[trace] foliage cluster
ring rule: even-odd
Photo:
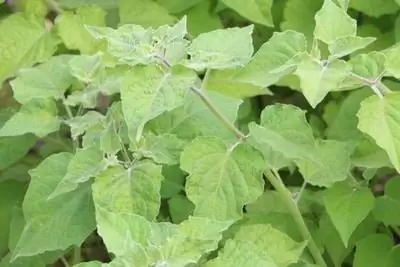
[[[78,266],[83,267],[153,267],[216,266],[310,267],[315,266],[400,267],[400,247],[396,245],[400,231],[400,47],[396,42],[400,37],[400,0],[86,0],[13,0],[0,5],[0,80],[3,84],[0,98],[0,267]]]

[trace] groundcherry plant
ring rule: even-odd
[[[400,6],[399,0],[260,0],[256,1],[228,0],[119,0],[59,0],[2,1],[0,13],[0,80],[3,84],[0,93],[0,267],[78,266],[83,267],[182,267],[186,266],[223,267],[323,267],[353,266],[358,267],[400,267],[400,247],[396,245],[400,237],[400,67],[400,46],[396,44],[400,22],[396,17]]]

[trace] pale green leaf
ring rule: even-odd
[[[283,12],[283,19],[280,25],[281,30],[293,30],[304,34],[309,44],[312,44],[313,38],[313,33],[315,26],[315,15],[320,9],[323,3],[323,0],[287,0]]]
[[[248,65],[238,71],[234,78],[239,81],[264,87],[271,85],[275,83],[284,76],[293,72],[299,60],[298,56],[302,54],[306,51],[306,40],[303,34],[298,33],[294,31],[286,31],[279,33],[275,33],[267,42],[262,45]]]
[[[314,150],[314,145],[315,141],[312,130],[307,122],[304,111],[292,105],[277,104],[268,106],[262,111],[260,122],[260,126],[254,123],[249,124],[249,129],[252,143],[255,148],[260,150],[264,154],[267,164],[275,163],[277,158],[283,157],[288,159],[309,158],[313,157],[310,153]]]
[[[369,79],[373,81],[382,75],[385,70],[385,54],[381,52],[372,52],[367,54],[361,54],[351,58],[349,62],[351,64],[353,73],[365,78]]]
[[[193,211],[195,207],[192,202],[185,197],[185,196],[179,194],[175,196],[174,196],[170,199],[168,201],[169,212],[171,217],[171,221],[176,224],[178,224],[188,219],[190,215],[192,215]]]
[[[154,220],[159,211],[161,198],[160,193],[161,183],[163,179],[161,172],[161,167],[149,162],[141,162],[128,169],[119,165],[110,167],[106,170],[98,174],[92,186],[94,200],[97,206],[112,212],[133,213],[140,215],[150,220]]]
[[[57,109],[56,104],[53,100],[47,99],[45,100],[33,100],[23,105],[18,112],[9,119],[0,130],[0,136],[11,136],[22,135],[28,133],[32,133],[39,137],[43,137],[49,134],[58,130],[60,126],[60,121],[57,115]]]
[[[192,42],[188,49],[188,53],[191,58],[185,62],[185,65],[196,70],[213,69],[224,69],[228,68],[241,67],[248,63],[250,60],[254,50],[251,36],[253,31],[254,26],[248,26],[243,28],[236,28],[220,29],[198,35]]]
[[[91,56],[86,55],[76,56],[72,58],[69,62],[69,68],[72,75],[80,81],[85,84],[93,83],[104,75],[104,66],[102,60],[102,56],[101,52]]]
[[[380,99],[378,96],[374,95],[362,101],[360,110],[357,115],[359,120],[358,127],[361,131],[372,137],[378,145],[386,151],[389,157],[391,162],[398,171],[400,171],[400,140],[398,136],[398,128],[400,127],[399,120],[399,113],[398,108],[400,104],[400,93],[391,93]]]
[[[400,206],[400,198],[398,193],[400,189],[400,180],[396,177],[386,183],[385,188],[385,192],[384,196],[378,197],[376,200],[376,205],[374,211],[375,217],[387,225],[400,225],[400,215],[397,211],[399,210]]]
[[[391,251],[393,247],[393,242],[390,237],[384,234],[373,234],[359,241],[356,247],[356,251],[354,256],[353,267],[367,267],[384,266],[388,266],[384,264],[389,257]]]
[[[375,0],[371,1],[359,0],[351,0],[350,3],[350,7],[353,9],[363,13],[369,16],[375,17],[379,17],[388,14],[392,14],[396,13],[399,9],[399,7],[396,3],[396,0]]]
[[[254,22],[270,27],[274,27],[272,15],[271,10],[273,2],[272,0],[253,0],[249,1],[235,0],[221,0],[225,5],[234,10],[239,14],[244,17]]]
[[[179,163],[179,158],[185,144],[185,142],[181,140],[175,135],[168,134],[160,135],[155,135],[150,132],[144,134],[143,138],[140,140],[139,144],[131,145],[130,150],[134,151],[135,155],[138,155],[139,158],[143,157],[153,159],[156,163],[163,164],[173,165]]]
[[[47,199],[67,172],[68,164],[72,158],[72,155],[68,153],[59,153],[46,158],[38,167],[30,171],[32,179],[29,187],[24,199],[23,206],[24,215],[27,223],[13,252],[13,260],[19,257],[36,255],[48,251],[61,250],[66,249],[72,245],[80,245],[95,228],[94,211],[89,187],[84,186],[73,192],[68,193],[54,199],[50,200]]]
[[[314,30],[314,34],[316,39],[320,40],[327,44],[331,44],[340,38],[348,36],[356,36],[357,27],[357,23],[355,19],[351,18],[346,12],[346,11],[339,7],[331,0],[324,0],[324,3],[322,7],[315,16],[316,26]]]
[[[66,121],[66,124],[70,125],[71,137],[74,139],[83,134],[87,129],[96,124],[101,122],[104,118],[104,117],[101,113],[94,111],[88,111],[88,112],[81,116],[77,116],[73,118]]]
[[[311,106],[314,108],[322,101],[329,92],[337,88],[346,77],[350,75],[351,68],[345,61],[334,59],[328,62],[316,60],[310,56],[306,56],[300,63],[295,73],[299,78],[302,92],[305,97]]]
[[[316,186],[329,187],[335,183],[346,179],[351,166],[350,156],[353,150],[349,143],[330,140],[318,140],[312,154],[312,160],[306,159],[295,160],[303,177],[308,183]]]
[[[376,38],[374,37],[367,37],[365,38],[357,36],[347,36],[340,38],[329,44],[328,48],[330,52],[331,56],[329,57],[334,58],[340,58],[350,54],[356,51],[364,48],[376,40]]]
[[[1,20],[0,25],[0,32],[2,33],[0,37],[0,60],[2,63],[0,67],[0,82],[3,82],[7,78],[15,74],[18,69],[31,66],[35,63],[44,61],[51,57],[55,51],[58,43],[57,39],[50,32],[45,29],[45,25],[39,20],[32,18],[28,19],[21,13],[16,13]]]
[[[187,3],[194,2],[198,3],[185,12],[187,19],[187,24],[188,30],[190,34],[196,36],[200,34],[212,31],[218,29],[223,28],[222,22],[219,16],[215,13],[210,11],[209,8],[211,3],[203,0],[190,0],[192,1],[184,0],[178,0],[182,3]],[[160,2],[167,2],[164,0],[160,0]],[[175,0],[168,0],[171,1],[177,1]],[[201,21],[201,23],[198,22]]]
[[[306,242],[298,243],[285,234],[275,229],[270,225],[255,224],[253,225],[245,225],[240,228],[234,239],[228,240],[219,256],[206,265],[208,267],[213,266],[242,266],[238,263],[243,263],[243,266],[247,266],[249,260],[256,265],[250,265],[253,266],[258,266],[285,267],[298,261],[303,251],[306,246]],[[252,254],[253,257],[248,257],[250,250]]]
[[[182,139],[192,139],[198,136],[216,136],[225,140],[231,140],[237,138],[226,128],[221,126],[220,120],[216,117],[197,95],[191,94],[186,101],[184,106],[165,113],[153,120],[149,122],[148,127],[154,132],[159,135],[166,134],[166,133],[173,134]],[[242,101],[237,99],[227,97],[211,91],[207,93],[211,101],[221,112],[229,122],[234,123],[237,117],[239,107]]]
[[[385,65],[385,69],[390,75],[396,77],[398,80],[400,77],[400,66],[399,61],[400,57],[399,56],[400,46],[398,45],[395,46],[387,51],[386,56]]]
[[[130,133],[130,139],[134,141],[139,137],[145,124],[150,120],[167,111],[171,110],[183,105],[187,95],[190,91],[190,87],[194,84],[196,77],[195,73],[187,69],[181,68],[174,68],[171,73],[165,73],[156,66],[151,65],[149,66],[136,66],[132,71],[127,74],[121,89],[121,98],[123,113]]]
[[[103,153],[98,147],[94,146],[89,148],[78,149],[69,163],[67,168],[67,172],[59,183],[49,197],[49,199],[53,199],[60,195],[76,190],[78,188],[79,184],[87,182],[91,178],[95,176],[107,166],[103,158]]]
[[[50,98],[61,99],[64,93],[73,82],[74,80],[69,71],[68,62],[72,57],[68,55],[59,55],[51,58],[47,61],[35,67],[19,70],[17,78],[10,82],[13,90],[13,97],[20,103],[24,104],[34,99],[43,99]]]
[[[242,210],[243,206],[256,200],[262,194],[264,182],[262,178],[262,172],[264,168],[264,162],[260,154],[247,145],[241,144],[231,147],[227,147],[223,142],[216,138],[206,137],[199,137],[186,147],[181,155],[181,168],[190,174],[186,183],[186,190],[187,196],[196,206],[194,215],[224,220],[227,219],[238,219],[242,214]]]
[[[348,242],[352,234],[357,227],[368,215],[374,209],[375,199],[369,188],[352,188],[348,183],[343,182],[341,183],[337,183],[330,188],[325,192],[324,201],[325,207],[330,218],[346,247],[348,246]]]
[[[165,25],[174,23],[176,19],[173,16],[169,15],[168,10],[161,6],[157,3],[153,1],[145,0],[119,0],[119,11],[120,19],[122,24],[133,24],[140,25],[144,27],[153,27]]]
[[[104,26],[105,22],[106,12],[98,7],[92,5],[90,6],[80,6],[74,11],[66,11],[61,14],[57,17],[55,21],[58,33],[67,48],[71,49],[78,50],[83,54],[92,54],[97,51],[98,51],[102,44],[96,40],[87,30],[85,25],[98,26]]]

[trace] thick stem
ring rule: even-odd
[[[269,181],[274,187],[277,192],[280,196],[288,209],[294,220],[298,228],[303,239],[308,241],[308,248],[314,260],[317,265],[326,267],[327,266],[314,240],[311,235],[303,218],[302,215],[293,199],[290,191],[286,187],[278,176],[273,174],[270,170],[265,170],[264,174]]]

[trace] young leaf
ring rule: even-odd
[[[363,132],[367,134],[373,138],[379,146],[385,150],[389,156],[391,162],[398,171],[400,171],[400,141],[397,130],[400,125],[399,122],[400,121],[398,108],[400,104],[400,94],[398,93],[387,94],[383,99],[375,95],[368,98],[363,101],[360,109],[357,115],[359,119],[358,128]]]
[[[141,162],[128,169],[119,165],[110,167],[106,170],[100,173],[96,178],[92,186],[94,202],[98,206],[111,212],[122,213],[135,213],[153,221],[159,212],[160,204],[160,190],[163,177],[161,173],[161,167],[149,162]]]
[[[169,15],[168,11],[157,3],[152,1],[144,0],[120,0],[119,3],[119,11],[120,19],[122,24],[135,24],[140,25],[144,27],[154,27],[168,24],[172,24],[176,20],[173,16]]]
[[[393,242],[387,235],[381,234],[375,234],[368,236],[357,243],[353,264],[354,267],[364,267],[387,266],[383,263],[386,263],[389,257],[391,251],[393,247]]]
[[[136,66],[126,76],[121,89],[121,98],[123,113],[128,126],[130,139],[134,142],[140,137],[144,125],[150,120],[165,112],[183,105],[190,88],[194,83],[196,79],[195,73],[185,68],[174,68],[171,73],[164,73],[156,66],[150,65],[148,66]]]
[[[96,80],[103,78],[104,74],[104,66],[102,60],[102,54],[98,53],[91,56],[84,55],[78,56],[73,57],[69,62],[69,68],[72,75],[80,81],[85,84],[90,84],[96,82]]]
[[[58,130],[60,126],[60,121],[57,115],[57,109],[56,105],[54,101],[50,99],[43,100],[33,100],[23,105],[18,112],[9,119],[0,130],[0,136],[10,136],[23,135],[27,133],[32,133],[39,137],[43,137],[49,134]]]
[[[104,26],[105,24],[106,12],[103,10],[93,5],[79,6],[75,11],[66,11],[61,14],[57,17],[55,22],[58,33],[66,47],[73,50],[79,50],[83,54],[91,54],[95,52],[100,48],[101,44],[94,38],[93,38],[85,27],[85,25],[98,26]]]
[[[377,198],[375,207],[374,212],[375,217],[387,225],[400,225],[400,215],[397,211],[400,207],[400,198],[398,193],[400,189],[400,181],[397,177],[387,182],[385,186],[385,195]]]
[[[264,167],[264,163],[260,154],[247,145],[243,144],[236,145],[232,147],[227,147],[223,142],[216,138],[208,137],[199,137],[186,147],[181,155],[181,168],[190,174],[186,184],[186,190],[187,196],[196,206],[194,215],[201,216],[223,220],[230,219],[237,219],[241,217],[243,206],[256,200],[262,194],[264,182],[262,178],[262,174]]]
[[[96,146],[80,149],[75,153],[73,157],[70,161],[68,165],[67,172],[51,194],[50,193],[49,199],[52,199],[58,196],[75,190],[78,188],[79,184],[87,182],[90,178],[95,176],[106,167],[106,163],[104,162],[103,155],[102,151]]]
[[[188,53],[191,58],[184,64],[188,67],[196,70],[213,69],[224,69],[237,67],[241,67],[248,63],[250,60],[254,50],[251,36],[253,31],[254,26],[248,26],[243,28],[238,28],[220,29],[210,32],[201,34],[196,38],[192,42],[188,49]]]
[[[248,65],[237,71],[234,77],[235,80],[237,80],[264,87],[269,86],[275,83],[284,76],[293,72],[299,60],[299,56],[303,54],[306,50],[306,40],[303,34],[293,31],[286,31],[279,33],[275,33],[267,42],[262,45]]]
[[[346,12],[346,11],[339,7],[331,0],[324,0],[324,3],[322,7],[315,16],[316,26],[314,30],[314,34],[315,38],[322,41],[327,44],[331,44],[340,38],[348,36],[356,36],[357,26],[356,20],[351,18]]]
[[[40,20],[33,18],[27,18],[21,13],[15,13],[0,21],[0,32],[2,33],[0,37],[0,62],[2,62],[0,69],[0,82],[3,82],[7,78],[15,74],[18,69],[31,66],[35,63],[44,61],[52,56],[56,49],[58,42],[51,32],[46,30]]]
[[[222,0],[223,3],[230,8],[236,11],[237,13],[251,21],[270,27],[274,27],[272,15],[271,10],[273,2],[272,0],[266,0],[252,1],[246,2],[239,0]]]
[[[282,267],[287,266],[298,261],[303,251],[306,246],[306,242],[298,243],[293,240],[285,234],[275,229],[269,225],[255,224],[256,225],[243,225],[233,239],[228,240],[223,249],[215,259],[207,263],[206,267],[242,266],[251,266],[265,266]],[[247,256],[249,255],[254,257]]]
[[[20,70],[16,78],[10,82],[13,90],[13,96],[19,103],[24,104],[34,99],[44,99],[48,98],[61,99],[64,93],[74,81],[74,80],[69,71],[68,62],[72,57],[69,55],[59,55],[51,58],[47,61],[35,67]]]
[[[353,150],[349,143],[330,140],[319,140],[312,152],[312,160],[304,158],[305,159],[295,160],[303,177],[308,183],[316,186],[329,187],[333,185],[336,182],[344,181],[346,179],[351,166],[350,156]]]
[[[369,79],[373,81],[379,78],[385,71],[385,62],[386,58],[384,53],[380,52],[373,52],[366,54],[360,54],[353,57],[351,59],[349,62],[352,67],[352,72],[362,77]]]
[[[309,55],[302,60],[295,73],[300,78],[301,89],[303,94],[311,106],[314,108],[322,101],[329,92],[337,88],[346,77],[350,75],[351,68],[345,61],[334,59],[327,62],[316,60]]]
[[[350,54],[356,51],[364,48],[376,40],[376,38],[372,37],[367,37],[365,38],[357,36],[346,36],[335,40],[333,43],[329,44],[328,48],[330,52],[330,57],[333,58],[340,58]]]
[[[348,184],[344,182],[340,183],[337,183],[326,191],[324,198],[325,207],[330,218],[347,248],[349,239],[356,228],[368,215],[374,207],[375,199],[371,191],[367,188],[353,188]]]
[[[47,158],[36,168],[30,171],[32,180],[24,199],[23,206],[24,215],[27,222],[25,227],[13,252],[12,259],[39,254],[48,251],[61,250],[66,249],[72,245],[80,245],[84,240],[95,228],[94,215],[94,210],[91,198],[89,187],[83,186],[73,192],[68,193],[48,201],[50,195],[67,172],[67,167],[73,155],[67,153],[59,153],[51,156]]]

